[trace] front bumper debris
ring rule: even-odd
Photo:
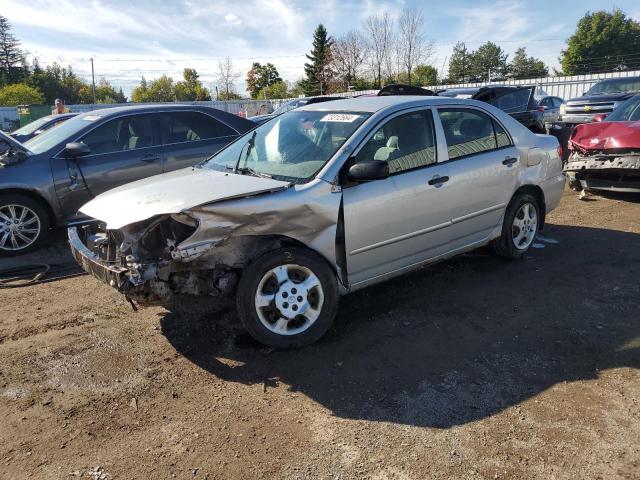
[[[586,155],[576,152],[571,155],[563,170],[574,185],[580,185],[582,189],[593,190],[601,190],[623,192],[640,192],[640,154],[598,154]]]

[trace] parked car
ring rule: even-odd
[[[600,190],[624,192],[640,192],[640,94],[626,101],[607,116],[599,115],[594,123],[578,125],[573,132],[569,141],[571,153],[564,170],[569,178],[569,185],[575,189]]]
[[[77,113],[66,113],[64,114],[50,115],[37,119],[18,129],[9,134],[18,141],[23,143],[32,138],[77,115]]]
[[[218,296],[235,294],[239,316],[250,334],[262,343],[276,347],[295,347],[316,341],[328,330],[336,314],[339,296],[391,278],[404,272],[490,243],[501,256],[516,259],[526,254],[547,214],[558,205],[565,184],[556,138],[534,134],[504,112],[486,103],[437,97],[379,96],[308,105],[278,116],[246,134],[196,168],[184,169],[129,184],[102,194],[83,206],[81,212],[98,220],[89,227],[68,229],[72,253],[84,269],[140,304],[175,302],[183,295]]]
[[[539,106],[543,108],[543,121],[546,123],[551,123],[559,121],[560,117],[560,109],[564,102],[562,98],[555,96],[542,96],[540,97],[536,97],[536,102],[537,100]]]
[[[0,157],[0,255],[10,255],[35,249],[47,235],[50,227],[80,220],[77,209],[96,195],[123,184],[139,179],[193,165],[204,160],[239,135],[256,126],[251,121],[212,108],[186,105],[158,105],[121,107],[98,110],[78,115],[22,144],[5,135],[4,140],[12,149]]]
[[[561,121],[570,125],[576,125],[591,122],[595,114],[609,114],[617,107],[640,91],[640,77],[623,77],[602,80],[594,85],[581,97],[571,99],[566,102],[560,113]]]
[[[345,97],[327,96],[319,96],[315,97],[297,98],[283,103],[270,114],[261,115],[257,115],[249,118],[249,120],[259,124],[271,119],[279,115],[302,106],[307,105],[343,99]]]
[[[545,133],[544,108],[537,103],[536,96],[547,96],[542,90],[535,86],[489,85],[484,87],[447,89],[437,92],[438,96],[457,98],[470,98],[491,104],[506,112],[535,133]]]

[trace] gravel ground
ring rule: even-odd
[[[640,198],[632,197],[577,199],[573,192],[567,192],[560,207],[550,215],[544,237],[523,261],[505,262],[482,250],[345,297],[334,329],[320,343],[298,351],[272,351],[255,344],[242,330],[233,311],[143,309],[136,313],[115,291],[86,275],[0,292],[0,477],[4,479],[138,479],[356,478],[409,480],[431,478],[640,479]],[[0,260],[0,266],[46,261],[61,264],[69,261],[62,231],[44,251],[14,260]]]

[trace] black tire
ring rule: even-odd
[[[14,205],[20,207],[25,207],[35,214],[37,218],[38,231],[35,237],[30,244],[20,248],[12,247],[7,238],[5,245],[0,247],[0,257],[14,256],[24,254],[38,249],[49,234],[51,223],[48,213],[43,205],[38,201],[26,195],[9,193],[11,194],[0,194],[0,213],[4,207],[7,209],[9,205]],[[0,244],[3,239],[4,232],[0,231]],[[5,223],[7,219],[0,217],[0,222]]]
[[[501,236],[493,242],[492,246],[496,254],[507,259],[514,260],[522,258],[534,242],[532,242],[524,248],[519,248],[515,245],[513,237],[513,226],[514,220],[521,207],[527,203],[532,205],[535,209],[536,217],[535,234],[537,234],[541,219],[540,207],[536,198],[530,194],[520,193],[514,196],[507,207],[503,223]]]
[[[245,268],[239,282],[236,296],[237,308],[241,321],[250,335],[259,342],[275,348],[293,348],[308,345],[317,341],[326,333],[331,326],[337,313],[339,295],[335,274],[324,259],[312,251],[297,247],[278,249],[264,254]],[[324,298],[317,317],[305,330],[294,334],[279,334],[267,328],[259,316],[255,298],[262,281],[272,269],[285,265],[294,265],[308,269],[316,276],[320,283],[322,294]],[[271,280],[274,292],[274,301],[262,311],[263,318],[270,314],[277,316],[282,314],[275,305],[277,293],[281,292],[280,286],[284,288],[287,282],[279,284],[275,278]],[[304,317],[300,316],[286,321],[288,325],[305,322]],[[309,291],[306,302],[310,295],[318,296],[318,291]],[[290,270],[292,275],[296,273],[294,268]],[[282,291],[281,295],[287,292]]]

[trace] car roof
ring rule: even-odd
[[[367,97],[362,96],[340,100],[313,104],[303,106],[297,109],[297,111],[346,111],[369,112],[373,113],[384,109],[400,107],[423,106],[458,103],[469,105],[481,104],[479,102],[471,101],[467,99],[457,99],[449,97],[427,96],[379,96]]]
[[[232,127],[241,133],[243,133],[255,127],[255,123],[239,116],[216,108],[208,105],[180,104],[173,103],[171,104],[134,105],[104,108],[80,113],[79,116],[84,117],[88,116],[109,117],[124,114],[148,113],[174,111],[194,111],[207,112],[219,120]]]

